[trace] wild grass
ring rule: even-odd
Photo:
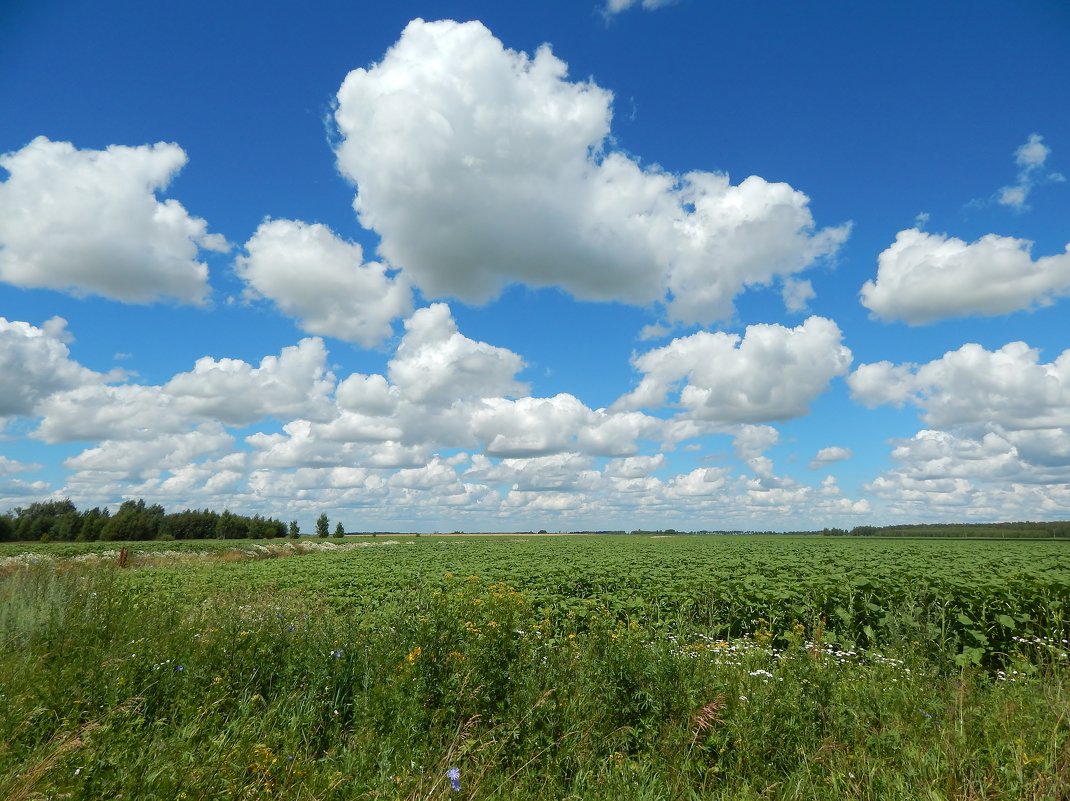
[[[550,620],[521,593],[504,584],[452,578],[413,589],[406,604],[385,616],[365,607],[344,609],[294,593],[221,590],[185,607],[128,586],[127,574],[111,564],[29,565],[0,579],[0,798],[519,799],[1066,799],[1070,783],[1070,676],[1060,643],[1023,641],[1003,674],[955,664],[951,655],[904,634],[875,652],[846,651],[822,641],[820,626],[798,624],[783,632],[763,628],[720,642],[699,631],[654,629],[610,615],[589,617],[580,631]],[[446,773],[458,768],[459,791]]]

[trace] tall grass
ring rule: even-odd
[[[580,632],[538,614],[523,595],[503,585],[456,578],[414,593],[402,611],[386,617],[366,609],[341,610],[294,595],[221,592],[183,609],[128,590],[121,570],[101,565],[80,568],[28,567],[0,580],[0,799],[67,798],[416,799],[420,798],[583,799],[1065,799],[1070,782],[1070,678],[1059,642],[1023,642],[1004,677],[974,668],[961,669],[923,641],[901,638],[879,654],[840,651],[822,642],[820,628],[762,629],[724,643],[679,629],[671,635],[608,616],[588,619]],[[454,790],[447,770],[459,770],[460,790]]]

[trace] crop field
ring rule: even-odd
[[[116,543],[4,545],[0,554],[0,798],[278,798],[1065,798],[1070,782],[1070,550],[1061,542],[693,536],[420,536],[229,544],[199,542],[131,544],[120,569]]]

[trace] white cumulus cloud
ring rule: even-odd
[[[15,415],[33,415],[40,402],[56,393],[84,386],[100,386],[106,377],[88,369],[71,359],[67,344],[66,320],[55,316],[38,327],[22,321],[10,321],[0,316],[0,371],[4,388],[0,395],[0,417]]]
[[[819,450],[809,464],[810,469],[815,470],[836,462],[850,459],[853,455],[851,449],[839,446],[829,446]]]
[[[302,339],[296,346],[285,347],[278,356],[265,356],[257,368],[239,359],[203,357],[196,362],[193,371],[176,375],[162,388],[185,415],[219,420],[231,425],[246,425],[267,416],[288,420],[296,416],[315,419],[328,415],[333,407],[330,397],[335,385],[334,375],[326,368],[327,351],[322,340],[318,338]]]
[[[369,347],[379,344],[392,334],[391,321],[409,314],[412,305],[411,290],[403,278],[389,275],[382,264],[375,262],[365,263],[361,245],[343,241],[324,225],[282,219],[263,222],[245,246],[248,255],[238,256],[236,270],[249,286],[249,295],[269,298],[285,313],[297,319],[301,327],[310,333],[331,336]]]
[[[861,289],[861,303],[883,320],[899,319],[915,326],[948,318],[972,315],[993,316],[1050,304],[1057,298],[1070,293],[1070,244],[1064,253],[1033,260],[1030,255],[1031,243],[1025,240],[989,234],[970,244],[956,238],[909,229],[898,233],[895,243],[879,255],[877,281],[867,281]]]
[[[406,332],[388,366],[388,377],[404,398],[415,403],[446,406],[457,400],[522,394],[527,387],[514,379],[524,365],[520,356],[506,349],[469,339],[459,332],[447,304],[438,303],[416,311],[404,324]]]
[[[78,150],[70,142],[53,142],[42,135],[18,151],[0,155],[0,166],[10,174],[0,185],[0,280],[20,287],[53,289],[81,294],[96,294],[124,302],[145,303],[165,298],[192,304],[205,304],[209,294],[207,265],[197,260],[201,249],[224,251],[229,247],[221,236],[208,234],[205,220],[190,215],[176,199],[158,200],[156,192],[164,190],[188,158],[177,144],[163,143],[133,147],[113,145],[104,150]]]
[[[285,349],[277,356],[266,356],[257,368],[241,360],[205,357],[197,361],[193,371],[176,375],[164,385],[86,383],[69,390],[55,392],[39,403],[37,413],[43,417],[33,436],[50,443],[77,440],[153,440],[164,434],[179,434],[205,422],[219,422],[231,425],[245,425],[270,416],[284,421],[299,415],[314,419],[324,418],[334,407],[329,397],[334,387],[334,376],[325,368],[326,352],[321,339],[311,338]]]
[[[1008,430],[1070,427],[1070,350],[1065,351],[1052,363],[1040,363],[1038,351],[1022,342],[1013,342],[991,352],[973,342],[924,365],[893,365],[888,362],[862,365],[847,378],[853,397],[868,406],[909,402],[922,410],[922,421],[936,428],[976,424],[998,425]]]
[[[748,326],[743,337],[721,332],[702,332],[674,340],[667,346],[650,351],[633,359],[634,365],[644,375],[637,388],[619,400],[616,406],[629,409],[661,406],[680,383],[679,403],[690,417],[722,424],[767,422],[794,418],[806,414],[810,403],[823,393],[832,379],[847,373],[852,358],[850,350],[842,344],[842,333],[833,321],[814,315],[795,328],[766,324]]]
[[[341,137],[336,151],[339,167],[358,186],[354,206],[363,225],[381,236],[380,253],[430,297],[453,296],[469,302],[486,302],[511,283],[561,287],[579,299],[622,301],[635,304],[665,303],[670,318],[684,322],[707,322],[732,316],[734,297],[745,289],[792,275],[838,250],[850,227],[815,229],[807,196],[791,187],[752,176],[733,186],[726,175],[697,171],[675,176],[610,148],[611,94],[590,81],[569,81],[566,65],[544,45],[532,56],[506,49],[481,23],[412,21],[378,64],[350,72],[339,90],[335,118]]]
[[[160,474],[163,470],[185,468],[201,457],[227,450],[233,443],[233,437],[226,433],[218,423],[207,423],[197,429],[180,434],[166,434],[147,441],[106,441],[66,460],[63,464],[69,468],[99,475],[116,475],[121,479],[137,477],[144,478]]]

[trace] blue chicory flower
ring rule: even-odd
[[[452,790],[455,792],[459,792],[461,788],[460,777],[460,770],[456,767],[452,767],[448,769],[446,774],[450,781]]]

